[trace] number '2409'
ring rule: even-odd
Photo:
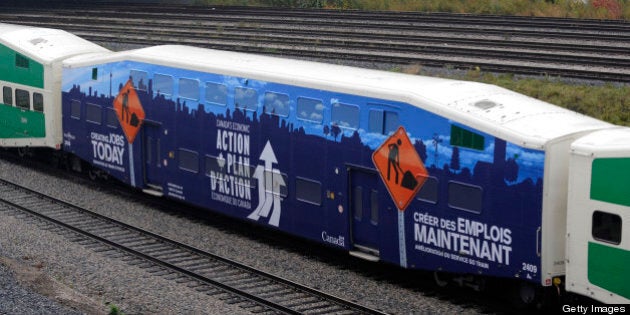
[[[537,266],[533,264],[526,263],[522,263],[522,270],[525,271],[533,273],[537,273]]]

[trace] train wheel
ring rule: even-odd
[[[24,158],[28,153],[28,148],[24,147],[18,147],[17,149],[18,155],[20,158]]]
[[[95,181],[99,178],[99,176],[96,169],[92,168],[89,168],[88,172],[88,176],[90,180]]]
[[[61,159],[59,155],[60,154],[52,153],[50,159],[50,164],[54,169],[60,168],[61,164]]]
[[[444,273],[438,271],[434,271],[433,274],[434,283],[439,287],[442,288],[446,287],[449,283],[447,279],[446,278]]]
[[[524,282],[518,282],[513,284],[510,298],[514,306],[520,309],[530,308],[530,307],[534,306],[537,301],[539,296],[537,288],[532,284]]]

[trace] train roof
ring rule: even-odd
[[[41,63],[46,64],[80,54],[95,52],[108,52],[109,50],[65,31],[53,29],[0,23],[0,43],[32,59]]]
[[[628,153],[630,150],[630,128],[619,127],[609,129],[601,130],[591,133],[573,142],[571,146],[572,153],[586,156],[590,156],[595,158],[604,156],[607,157],[627,157]]]
[[[152,63],[206,72],[211,72],[254,79],[335,91],[409,103],[425,109],[452,120],[526,147],[542,149],[550,141],[570,135],[591,130],[609,128],[613,125],[503,88],[487,84],[397,73],[314,62],[216,50],[177,45],[163,45],[110,54],[102,57],[78,56],[67,61],[66,66],[72,67],[126,60]]]

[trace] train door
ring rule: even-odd
[[[352,244],[354,248],[351,254],[370,260],[378,260],[379,252],[379,231],[378,227],[379,221],[379,176],[375,170],[360,168],[349,168],[349,191],[351,230]]]
[[[162,161],[165,157],[162,155],[160,139],[161,125],[160,123],[145,120],[143,126],[143,173],[146,186],[149,188],[146,193],[161,194],[162,188],[162,178],[163,174]]]

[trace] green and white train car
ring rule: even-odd
[[[59,30],[4,24],[0,24],[0,145],[4,147],[48,147],[59,149],[62,142],[61,101],[61,91],[62,61],[72,56],[89,53],[107,52],[108,50],[69,33]]]
[[[567,215],[566,289],[607,303],[630,303],[630,234],[627,229],[630,218],[630,128],[615,128],[595,132],[578,139],[571,146],[569,181],[569,193]]]

